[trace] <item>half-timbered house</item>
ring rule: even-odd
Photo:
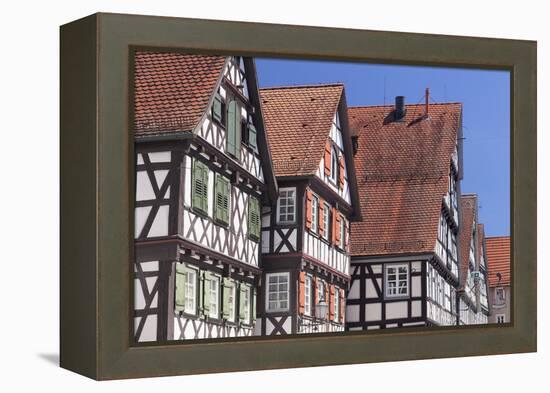
[[[478,277],[476,285],[477,297],[477,305],[478,309],[481,314],[478,319],[479,323],[484,324],[488,323],[490,312],[490,306],[488,298],[488,276],[490,272],[487,263],[485,231],[484,224],[478,224],[478,256],[477,265]]]
[[[487,262],[489,269],[488,279],[490,308],[489,323],[511,323],[511,299],[512,295],[511,280],[511,240],[510,236],[499,236],[495,237],[486,237],[486,250]]]
[[[457,321],[459,325],[484,324],[488,322],[488,309],[486,289],[482,300],[482,288],[485,287],[486,277],[486,268],[481,268],[483,248],[483,233],[480,233],[481,226],[478,221],[478,199],[476,194],[465,194],[460,197],[461,215],[460,246],[460,282],[457,292],[457,301],[458,317]],[[482,308],[482,301],[485,303]]]
[[[262,117],[254,63],[251,58],[190,55],[172,52],[137,51],[134,58],[134,111],[133,118],[136,174],[135,185],[134,333],[136,342],[228,337],[251,335],[254,330],[257,288],[260,280],[261,218],[262,206],[270,206],[277,194]]]
[[[262,286],[258,299],[258,333],[264,335],[344,331],[345,297],[349,281],[349,236],[350,222],[359,218],[358,198],[352,154],[352,143],[348,126],[344,86],[340,84],[270,88],[260,89],[266,129],[273,159],[273,166],[279,187],[279,199],[271,206],[265,206],[262,211]]]
[[[352,223],[351,248],[351,285],[347,298],[346,325],[349,330],[366,330],[413,326],[456,325],[456,289],[458,285],[458,246],[460,181],[462,177],[461,161],[462,107],[459,103],[431,104],[427,93],[425,105],[405,105],[403,96],[396,97],[395,105],[358,107],[349,107],[349,119],[357,150],[355,157],[363,221]]]

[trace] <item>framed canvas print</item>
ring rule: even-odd
[[[99,13],[61,27],[61,366],[96,379],[110,379],[525,352],[536,351],[536,46],[535,42],[200,20]]]

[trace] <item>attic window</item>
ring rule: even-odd
[[[338,153],[335,148],[336,147],[332,146],[331,151],[331,162],[330,179],[335,182],[337,181],[338,177],[338,170],[339,164]]]

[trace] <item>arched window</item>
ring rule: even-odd
[[[332,181],[336,182],[338,178],[339,160],[338,153],[335,147],[333,146],[332,145],[331,152],[331,166],[330,177]]]

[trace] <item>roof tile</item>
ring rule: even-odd
[[[447,191],[449,172],[460,124],[462,106],[458,103],[431,104],[429,120],[424,117],[425,105],[406,105],[406,116],[403,122],[393,121],[393,106],[350,107],[348,111],[351,133],[358,137],[358,151],[355,157],[355,163],[363,220],[352,224],[351,239],[352,255],[359,256],[434,252],[443,198]]]
[[[511,268],[510,264],[511,262],[511,240],[510,236],[502,236],[498,237],[486,237],[487,256],[487,260],[489,272],[489,287],[504,286],[509,286],[511,282],[510,272]],[[497,273],[500,273],[502,277],[499,284]]]

